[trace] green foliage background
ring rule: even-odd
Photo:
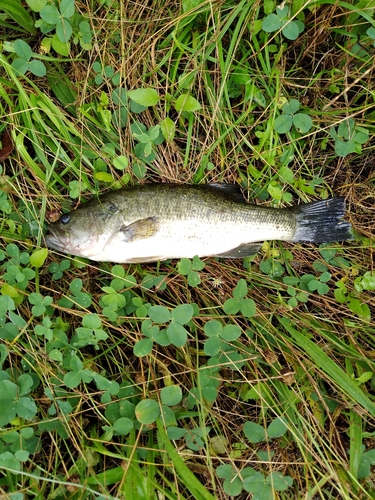
[[[273,0],[215,2],[198,0],[133,2],[110,0],[1,0],[0,9],[0,345],[0,496],[16,500],[31,498],[133,498],[204,499],[236,497],[258,499],[374,498],[374,305],[374,101],[375,1],[369,0],[343,2],[295,0],[278,6]],[[345,196],[356,240],[317,247],[266,242],[257,257],[243,260],[189,259],[144,265],[99,264],[46,250],[43,240],[48,224],[61,214],[106,191],[144,182],[223,182],[240,184],[251,202],[276,207],[337,195]]]

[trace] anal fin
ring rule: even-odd
[[[256,254],[260,249],[263,243],[264,242],[255,242],[251,243],[246,243],[241,245],[226,252],[219,254],[215,255],[215,257],[228,258],[243,258],[252,256]]]

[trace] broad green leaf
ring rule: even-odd
[[[189,304],[181,304],[171,311],[171,319],[182,325],[186,324],[192,319],[194,312],[193,306]]]
[[[237,325],[225,325],[220,334],[221,337],[225,340],[229,342],[235,341],[241,334],[241,330],[239,326]],[[241,309],[242,311],[242,306]]]
[[[221,335],[220,334],[223,328],[221,323],[217,320],[210,320],[205,324],[204,329],[205,334],[209,337]]]
[[[354,142],[355,142],[359,144],[365,144],[369,139],[369,132],[368,130],[361,127],[356,127],[356,130],[354,136]]]
[[[288,5],[282,4],[276,7],[276,14],[283,20],[285,20],[289,18],[289,9]]]
[[[38,268],[42,267],[48,255],[48,251],[46,248],[42,248],[35,251],[33,253],[30,257],[30,265],[33,267]]]
[[[291,99],[291,100],[283,105],[282,109],[283,113],[292,115],[296,113],[298,110],[300,106],[300,104],[298,100],[296,99]]]
[[[223,486],[224,492],[229,496],[236,496],[240,494],[242,490],[242,482],[238,476],[230,479],[229,478],[224,481]]]
[[[288,133],[291,128],[293,123],[293,119],[291,115],[286,114],[282,114],[275,119],[274,124],[274,128],[276,132],[280,134],[283,133]]]
[[[143,105],[141,106],[147,107],[156,105],[159,101],[159,97],[158,93],[155,89],[149,88],[142,88],[128,91],[128,96],[134,101],[138,104]]]
[[[192,270],[197,271],[203,270],[204,266],[205,268],[205,263],[198,257],[200,256],[195,255],[192,260]]]
[[[81,291],[83,283],[81,279],[79,278],[75,278],[71,283],[69,288],[74,295],[76,295]]]
[[[158,305],[154,305],[156,306],[151,306],[148,311],[148,314],[151,319],[156,323],[162,324],[168,322],[171,318],[171,314],[169,310],[164,306]]]
[[[284,476],[281,472],[277,471],[272,471],[268,476],[266,480],[266,481],[274,490],[279,491],[284,491],[290,487],[293,483],[293,479],[289,476]]]
[[[230,478],[235,475],[236,472],[230,464],[225,464],[217,467],[216,472],[218,477],[222,479],[225,479]]]
[[[286,433],[287,429],[287,426],[284,419],[280,417],[279,417],[275,419],[274,419],[267,428],[267,436],[272,439],[274,438],[278,438],[282,436]]]
[[[13,471],[19,471],[21,470],[21,466],[20,462],[16,459],[12,453],[8,452],[5,452],[0,454],[0,468],[9,469]]]
[[[68,388],[74,388],[78,386],[81,382],[81,377],[79,372],[73,371],[71,372],[69,372],[64,375],[64,382]]]
[[[347,140],[353,139],[352,138],[354,133],[355,127],[355,121],[352,117],[340,123],[338,127],[338,135],[343,138]]]
[[[242,313],[245,317],[249,318],[254,316],[256,312],[256,305],[254,300],[250,299],[242,299],[241,303],[240,304],[240,309]]]
[[[236,299],[241,299],[247,295],[248,289],[246,281],[244,279],[240,279],[237,284],[232,293],[233,297]]]
[[[182,391],[179,385],[172,385],[171,386],[165,387],[162,389],[160,394],[162,403],[165,405],[170,406],[174,406],[180,403],[182,399]]]
[[[282,29],[282,33],[286,38],[290,40],[294,40],[297,39],[300,33],[300,29],[298,24],[297,23],[293,21],[289,21]]]
[[[197,111],[202,108],[201,107],[200,103],[193,97],[188,94],[181,94],[177,99],[175,102],[175,108],[178,112],[183,111],[192,112]]]
[[[145,425],[149,425],[153,423],[157,420],[160,415],[160,407],[158,402],[154,400],[148,399],[140,401],[137,405],[135,409],[135,413],[137,420],[141,423]]]
[[[375,271],[367,271],[362,277],[358,278],[356,278],[354,284],[355,288],[358,292],[362,292],[364,290],[372,291],[375,290]]]
[[[47,4],[47,0],[26,0],[26,2],[30,8],[32,10],[35,12],[40,12],[41,9]]]
[[[181,347],[185,345],[187,341],[187,335],[188,333],[186,329],[180,324],[176,322],[172,321],[167,328],[167,333],[170,340],[173,345],[177,347]]]
[[[16,53],[18,56],[26,61],[30,60],[32,56],[32,51],[29,45],[24,41],[20,39],[19,39],[14,42],[14,49]]]
[[[338,138],[335,142],[335,151],[338,156],[343,157],[347,156],[351,153],[355,152],[355,145],[354,141],[350,140],[351,141],[346,141],[339,139]]]
[[[42,77],[46,75],[47,69],[46,71],[46,67],[42,61],[35,60],[31,60],[29,63],[29,68],[30,72],[36,76]]]
[[[56,34],[60,41],[64,43],[68,42],[73,32],[72,27],[70,23],[67,19],[63,18],[60,18],[56,25]]]
[[[243,484],[243,488],[247,491],[253,493],[252,499],[257,500],[272,500],[273,496],[271,487],[266,483],[263,474],[259,472],[255,472],[255,474],[248,477],[244,480]]]
[[[16,72],[16,74],[19,74],[24,75],[29,69],[29,62],[21,58],[15,58],[11,65]]]
[[[60,19],[60,14],[57,8],[53,5],[46,5],[46,6],[42,8],[40,12],[40,16],[47,24],[56,25]]]
[[[113,161],[113,165],[116,169],[121,170],[125,170],[128,166],[129,162],[127,157],[125,156],[117,156]]]
[[[83,326],[90,329],[94,330],[100,328],[102,324],[100,318],[98,314],[87,314],[83,317],[82,322]]]
[[[201,282],[200,276],[198,272],[194,271],[190,271],[192,272],[189,272],[188,277],[187,276],[189,286],[194,287],[198,286]]]
[[[175,134],[176,127],[174,122],[171,118],[167,117],[160,123],[161,130],[164,137],[167,142],[172,142],[174,138]]]
[[[8,351],[5,345],[4,344],[0,344],[0,368],[2,367],[3,363],[7,357],[8,355]],[[17,331],[18,333],[18,330]]]
[[[313,124],[312,120],[310,116],[304,113],[298,113],[293,116],[293,123],[296,129],[301,133],[306,133],[311,129]]]
[[[151,338],[144,338],[134,344],[133,351],[134,355],[138,357],[142,357],[147,355],[151,353],[153,345],[153,339]]]
[[[66,18],[70,18],[74,15],[75,9],[74,0],[61,0],[59,8],[62,16]]]
[[[221,346],[221,341],[219,336],[212,336],[207,339],[204,343],[204,353],[208,356],[212,357],[216,355],[220,352]]]
[[[131,419],[125,417],[121,417],[114,422],[113,427],[114,430],[117,434],[122,435],[128,435],[133,428],[134,428],[134,425]]]
[[[93,376],[98,389],[105,391],[109,391],[111,395],[119,394],[118,393],[120,389],[120,388],[119,384],[115,381],[111,380],[109,380],[105,377],[99,374],[94,373]]]
[[[281,166],[278,172],[279,177],[287,182],[292,183],[294,179],[294,174],[293,170],[286,166]]]
[[[27,420],[32,420],[35,416],[37,412],[37,408],[35,403],[34,400],[29,397],[20,397],[17,401],[16,409],[17,413],[18,416]]]
[[[21,462],[24,462],[28,460],[30,454],[28,451],[24,450],[17,450],[15,453],[15,458]],[[11,500],[14,500],[14,495],[10,496]]]
[[[238,300],[233,298],[230,298],[225,301],[223,305],[223,310],[224,308],[225,313],[230,314],[237,314],[241,307],[241,301]]]
[[[108,172],[96,172],[94,176],[96,180],[97,179],[99,181],[110,183],[114,182],[115,180],[112,175]]]
[[[252,443],[259,443],[265,440],[266,439],[266,435],[265,430],[262,426],[254,422],[249,421],[244,424],[244,433],[247,439]]]
[[[170,426],[167,428],[167,432],[169,439],[173,440],[177,440],[180,439],[185,436],[186,432],[187,432],[184,428],[180,428],[175,426]]]
[[[148,135],[150,140],[155,143],[160,135],[161,134],[160,125],[155,125],[157,126],[151,127],[148,131]],[[163,137],[162,140],[164,139]]]
[[[274,13],[271,13],[264,18],[262,22],[262,28],[265,32],[270,33],[277,31],[281,28],[282,24],[280,17]]]
[[[52,48],[59,54],[66,57],[69,55],[70,49],[70,43],[68,42],[64,42],[60,40],[56,33],[55,33],[52,38]],[[74,197],[78,197],[78,194],[77,196]]]
[[[31,376],[27,374],[23,374],[18,377],[17,384],[19,388],[19,396],[24,396],[30,393],[31,388],[33,385],[33,380]]]
[[[186,258],[181,258],[177,265],[177,269],[179,273],[183,275],[186,275],[190,272],[192,268],[192,264],[190,259]]]

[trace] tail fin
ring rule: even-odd
[[[351,232],[351,225],[343,219],[346,211],[345,200],[343,197],[338,197],[296,206],[291,209],[296,214],[296,230],[293,242],[310,242],[319,243],[341,241],[354,238]]]

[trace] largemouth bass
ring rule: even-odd
[[[203,185],[148,184],[140,186],[121,189],[92,200],[76,210],[62,215],[58,222],[52,223],[45,241],[49,247],[62,252],[89,258],[93,260],[120,263],[150,262],[174,258],[215,256],[227,258],[241,258],[256,254],[265,240],[278,240],[292,242],[307,242],[320,243],[351,239],[350,224],[342,219],[345,214],[345,199],[338,197],[282,209],[269,208],[248,204],[237,186],[213,184]]]

